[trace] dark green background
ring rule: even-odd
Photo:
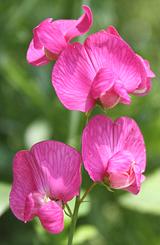
[[[93,11],[94,19],[94,23],[90,32],[94,32],[107,27],[109,25],[115,25],[122,36],[134,49],[138,53],[150,61],[153,70],[156,74],[156,79],[153,80],[153,88],[150,94],[145,97],[134,97],[131,106],[118,106],[113,110],[108,112],[108,115],[114,118],[124,115],[130,116],[136,119],[144,135],[147,149],[147,167],[146,174],[147,176],[160,167],[160,87],[159,78],[160,56],[160,0],[98,0],[85,1],[71,0],[1,0],[0,3],[0,181],[7,183],[11,183],[12,179],[12,157],[19,150],[27,148],[28,137],[32,141],[32,134],[39,135],[43,128],[48,132],[48,139],[56,139],[73,145],[80,149],[80,138],[82,129],[84,122],[84,114],[77,112],[71,112],[66,110],[60,103],[56,97],[51,85],[50,76],[53,64],[42,67],[33,67],[26,62],[26,51],[30,40],[32,36],[32,29],[42,20],[48,17],[52,17],[56,19],[69,18],[78,18],[81,13],[81,4],[88,3]],[[139,212],[122,207],[118,202],[119,196],[124,195],[123,191],[108,192],[102,187],[96,187],[91,194],[89,211],[78,220],[78,229],[85,230],[80,237],[84,238],[83,243],[79,241],[75,244],[84,245],[156,245],[160,244],[160,216],[149,213]],[[25,224],[17,220],[9,210],[0,217],[0,245],[35,245],[48,244],[63,245],[68,232],[68,225],[62,234],[56,236],[45,233],[35,221]],[[89,177],[84,173],[83,186],[84,189],[88,187],[90,183]],[[84,225],[92,225],[95,229],[96,235],[91,236],[87,239],[90,227]],[[100,109],[96,108],[93,113],[103,113]],[[0,206],[3,201],[4,196],[0,196]],[[160,190],[155,194],[160,196]]]

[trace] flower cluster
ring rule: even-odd
[[[130,192],[136,195],[140,190],[141,183],[144,179],[144,174],[146,163],[146,152],[143,137],[137,124],[133,119],[126,117],[121,117],[114,121],[104,115],[95,115],[85,127],[82,134],[82,154],[75,149],[63,143],[55,141],[46,141],[38,143],[29,150],[24,150],[17,153],[14,158],[13,165],[13,184],[10,196],[10,207],[17,218],[25,222],[32,220],[36,216],[38,216],[44,228],[52,233],[58,233],[62,231],[64,226],[64,215],[63,211],[69,201],[80,194],[81,178],[81,165],[83,162],[85,168],[93,182],[102,184],[114,189],[122,189]],[[27,52],[27,59],[30,64],[37,66],[44,65],[55,59],[56,61],[52,73],[52,83],[58,97],[64,106],[70,110],[77,110],[83,112],[89,112],[97,103],[104,108],[112,108],[119,103],[128,105],[132,102],[130,95],[145,95],[151,90],[151,79],[155,76],[150,67],[149,62],[134,52],[130,46],[123,40],[115,28],[111,26],[106,29],[90,35],[82,44],[78,42],[69,42],[74,38],[88,32],[92,24],[92,12],[88,6],[83,6],[84,14],[77,20],[56,20],[54,21],[50,18],[43,21],[33,30],[33,36]]]

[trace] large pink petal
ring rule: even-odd
[[[78,43],[68,46],[63,52],[60,56],[53,69],[52,76],[52,83],[57,95],[62,103],[65,107],[71,110],[79,110],[83,112],[87,112],[93,107],[95,102],[92,97],[90,91],[92,82],[96,74],[94,69],[89,59],[85,50],[84,46]]]
[[[83,9],[85,13],[77,20],[58,20],[53,22],[52,24],[55,28],[60,30],[63,34],[64,35],[67,42],[71,40],[73,38],[81,35],[89,31],[90,28],[92,24],[92,14],[91,10],[88,6],[84,5],[83,4]]]
[[[75,196],[79,194],[79,191],[81,183],[81,158],[80,153],[73,148],[60,142],[52,141],[45,141],[36,144],[31,148],[31,153],[34,158],[36,163],[35,170],[42,169],[38,174],[38,181],[42,187],[43,187],[50,197],[55,199],[62,200],[66,202],[70,200]],[[41,178],[43,181],[39,181]]]
[[[86,40],[84,45],[87,52],[97,72],[102,68],[106,68],[115,74],[118,80],[120,80],[126,90],[130,93],[134,91],[142,81],[142,80],[146,78],[146,73],[144,68],[142,64],[136,55],[133,51],[128,45],[128,44],[121,39],[115,35],[110,34],[105,31],[100,31],[100,32],[90,35]]]
[[[27,51],[27,58],[26,56],[28,63],[29,63],[33,65],[38,66],[44,65],[48,63],[49,63],[49,59],[46,56],[43,48],[39,49],[36,49],[34,46],[33,41],[33,39],[30,43],[29,47]]]
[[[49,201],[40,207],[37,212],[37,215],[39,218],[43,227],[49,232],[55,234],[62,232],[62,231],[64,228],[64,216],[63,211],[60,205],[57,203],[53,201]]]
[[[33,160],[28,151],[19,151],[14,158],[13,169],[13,182],[12,189],[10,195],[10,206],[12,211],[17,218],[23,221],[26,221],[25,215],[26,209],[26,200],[29,194],[35,191],[36,190],[36,186],[33,178],[32,171],[30,165],[33,161]],[[30,217],[28,217],[29,221]]]
[[[105,174],[105,172],[108,162],[109,159],[112,155],[112,151],[114,151],[114,147],[112,137],[113,130],[112,128],[113,124],[111,120],[112,119],[106,118],[107,117],[101,115],[97,115],[91,119],[85,128],[83,132],[82,139],[82,156],[85,168],[92,179],[94,181],[102,181]]]

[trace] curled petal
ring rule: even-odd
[[[33,161],[33,160],[28,151],[19,151],[14,158],[13,169],[13,178],[14,176],[12,188],[10,195],[10,207],[15,216],[19,219],[23,221],[26,221],[25,213],[26,207],[26,200],[29,194],[35,191],[36,190],[36,186],[33,178],[32,171],[30,165]],[[29,216],[27,220],[31,219],[30,218]]]
[[[55,234],[62,232],[62,231],[64,228],[64,216],[63,211],[61,207],[58,203],[53,201],[49,201],[40,207],[37,212],[37,215],[39,218],[43,227],[49,232]]]
[[[130,104],[131,102],[130,96],[128,95],[127,91],[124,86],[121,82],[119,83],[117,82],[114,86],[114,90],[119,97],[120,98],[120,102],[124,104]]]
[[[82,35],[87,32],[88,32],[92,24],[92,19],[93,19],[92,15],[92,11],[91,10],[88,6],[84,5],[83,6],[84,14],[77,20],[58,20],[53,22],[53,27],[60,30],[63,34],[67,42],[76,37]]]
[[[139,166],[136,165],[134,168],[135,175],[135,179],[133,183],[129,186],[127,188],[123,188],[126,190],[136,195],[137,194],[138,194],[140,190],[141,184],[142,183],[144,179],[144,175],[142,175],[141,170],[139,167]]]
[[[108,175],[110,186],[113,188],[119,189],[123,189],[129,186],[134,182],[135,178],[135,174],[133,168],[135,164],[135,161],[131,153],[127,151],[122,151],[118,152],[109,159],[108,166],[106,171],[106,175]]]
[[[44,20],[40,23],[40,24],[33,29],[33,36],[34,34],[33,41],[34,47],[37,49],[41,49],[43,46],[39,37],[41,27],[42,28],[46,28],[51,25],[49,24],[53,21],[52,18],[48,18]]]
[[[110,90],[113,86],[115,82],[115,77],[113,73],[109,70],[106,68],[101,68],[96,75],[93,81],[91,91],[92,95],[94,99],[98,99],[100,96],[104,95],[106,91]]]
[[[34,46],[33,41],[33,39],[30,43],[29,47],[27,51],[27,58],[26,56],[28,63],[29,63],[35,66],[39,66],[44,65],[48,63],[49,63],[49,59],[46,56],[43,48],[39,49],[36,49]]]
[[[148,61],[143,59],[140,55],[137,55],[137,56],[143,65],[146,72],[146,78],[138,87],[134,92],[134,94],[142,96],[146,95],[151,89],[152,85],[151,82],[151,78],[154,78],[155,76],[155,75],[152,71],[150,67],[150,65]]]
[[[89,31],[90,28],[92,24],[92,12],[90,8],[88,6],[84,5],[83,4],[83,9],[85,13],[78,19],[72,27],[73,28],[71,28],[67,31],[66,36],[65,34],[67,40],[71,40],[73,38],[81,35]]]
[[[55,55],[55,54],[58,55],[66,46],[66,42],[64,37],[60,30],[55,28],[54,27],[50,21],[47,21],[37,27],[34,32],[38,38],[36,38],[36,40],[38,39],[40,43],[42,46],[43,47]],[[36,42],[37,41],[33,42],[36,43]]]

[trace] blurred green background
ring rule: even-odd
[[[89,1],[69,0],[0,0],[0,24],[1,28],[0,41],[0,245],[40,245],[46,244],[65,245],[69,226],[69,219],[65,221],[66,227],[63,233],[55,236],[47,233],[43,230],[36,219],[30,223],[24,224],[16,219],[8,208],[8,195],[12,178],[12,157],[19,150],[30,147],[35,142],[45,139],[56,139],[80,148],[80,139],[84,121],[84,114],[77,112],[67,111],[60,103],[56,97],[51,85],[50,76],[53,63],[43,67],[33,67],[26,62],[26,52],[29,42],[32,37],[32,29],[42,20],[48,17],[52,17],[56,19],[69,18],[78,18],[81,13],[81,5],[85,3],[90,5],[94,15],[94,23],[90,32],[94,32],[107,27],[109,25],[115,25],[122,36],[134,49],[138,53],[150,61],[153,70],[156,74],[156,79],[154,79],[152,92],[147,97],[134,97],[131,107],[119,105],[107,114],[113,118],[124,115],[130,116],[136,119],[144,135],[147,149],[147,163],[146,180],[143,185],[141,193],[137,196],[133,196],[122,191],[107,192],[104,187],[95,187],[86,202],[82,206],[75,236],[75,245],[160,245],[160,83],[159,78],[160,56],[160,0],[118,0],[93,0]],[[89,186],[91,179],[84,173],[83,190]],[[100,109],[96,108],[93,113],[103,113]]]

